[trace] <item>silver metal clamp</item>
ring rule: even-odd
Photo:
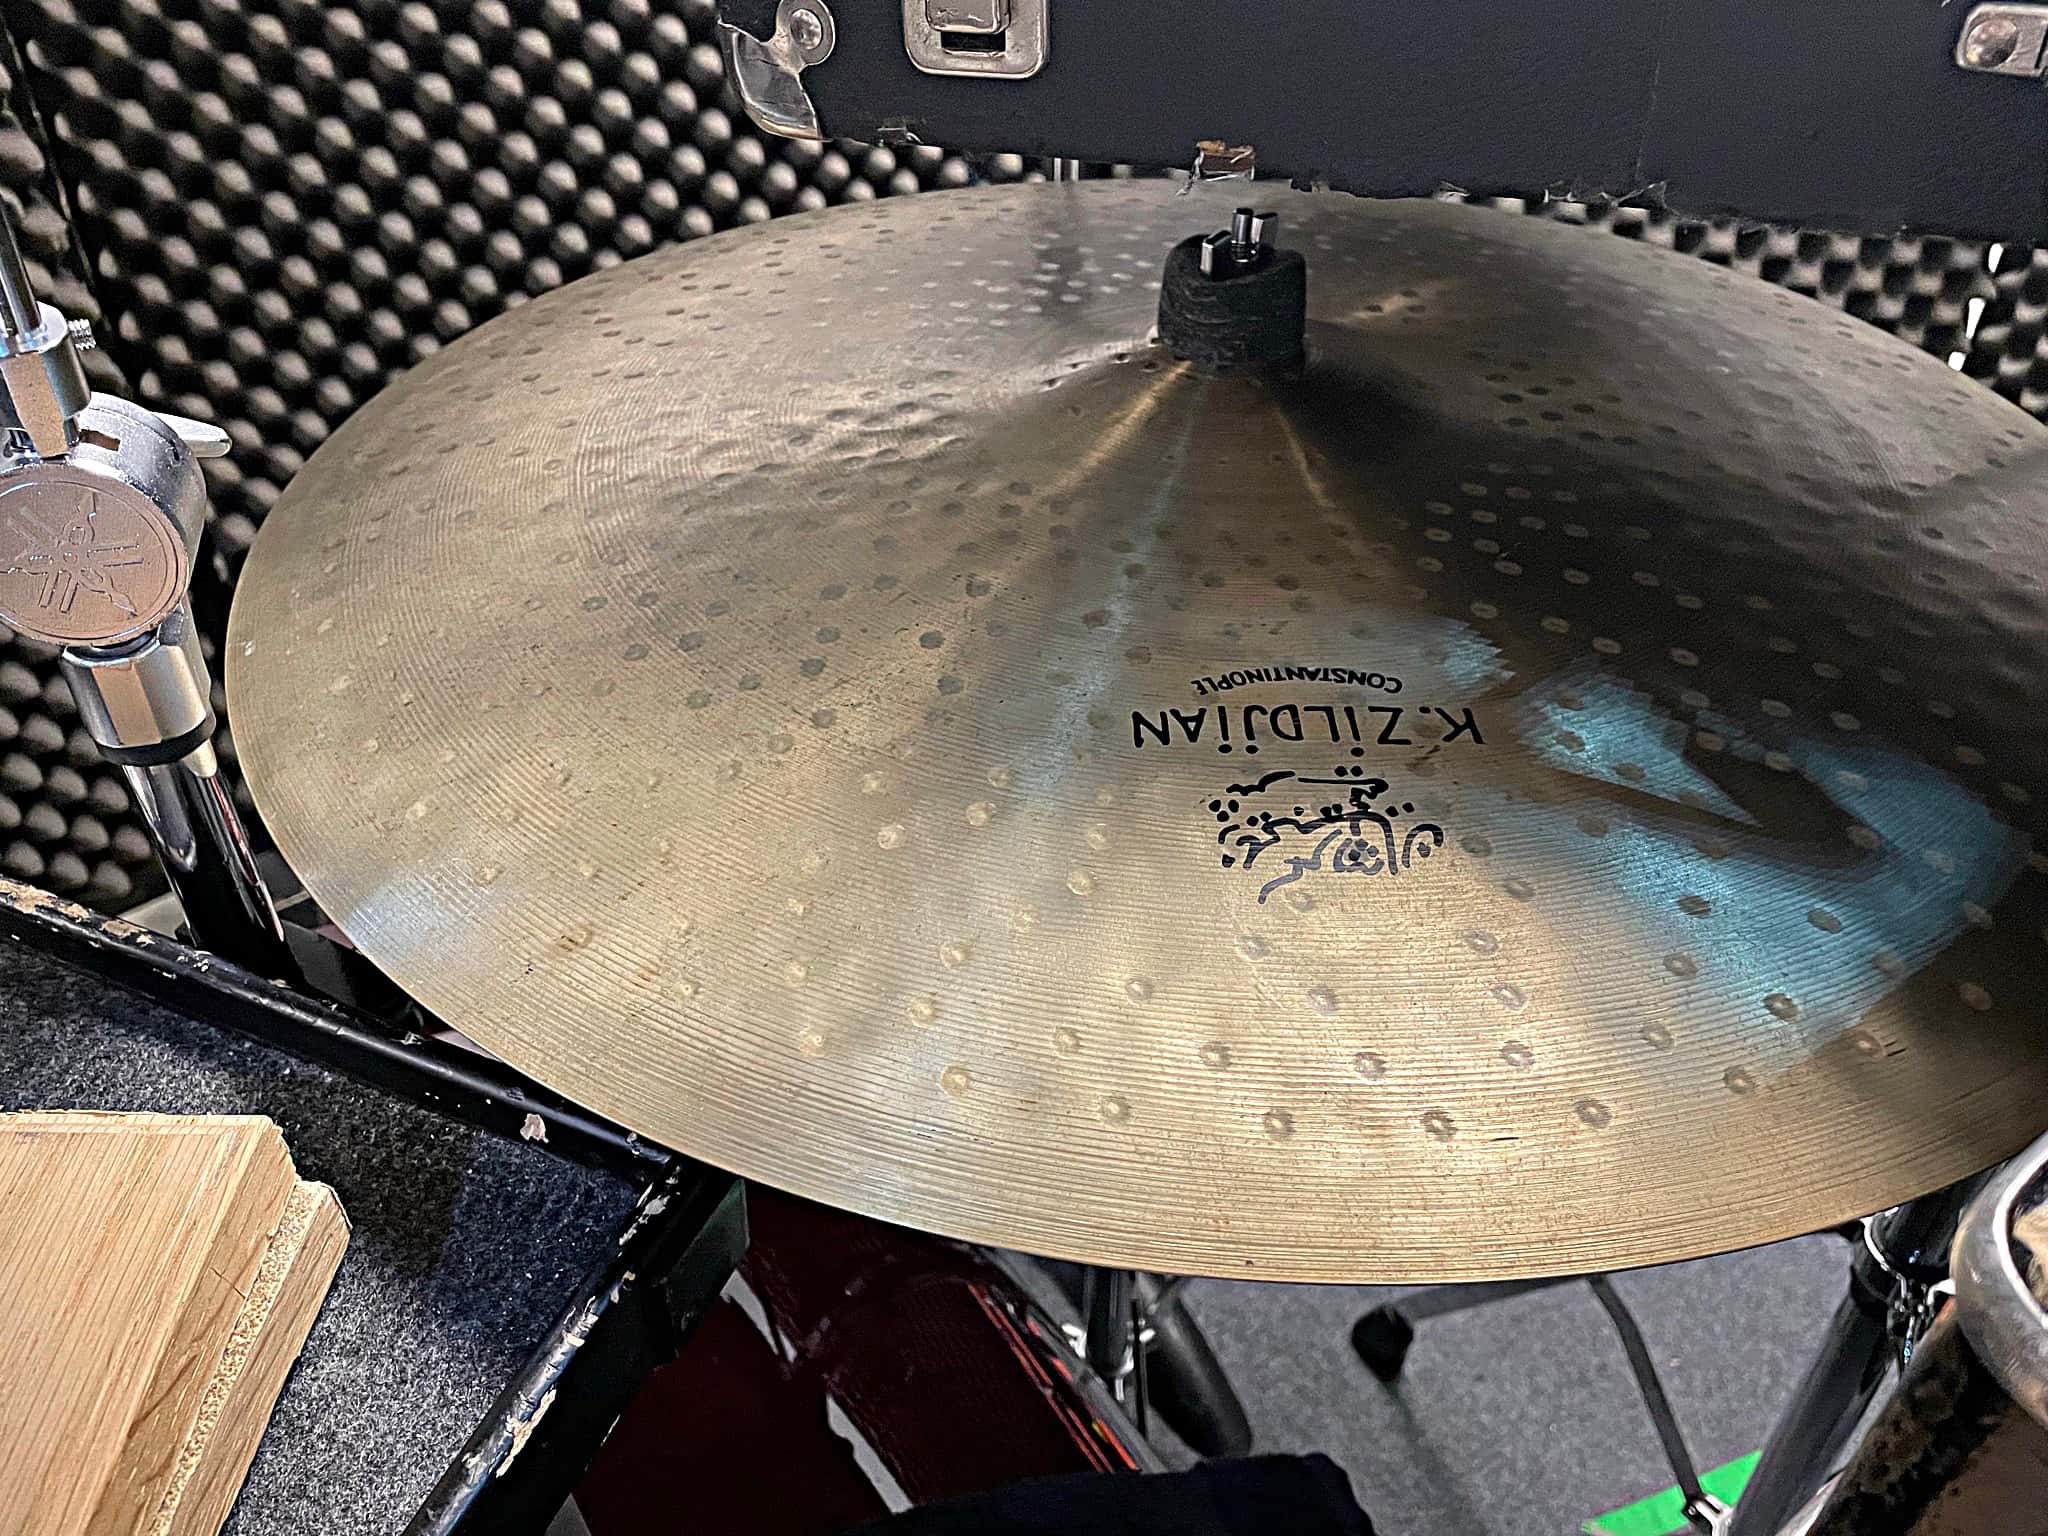
[[[11,228],[0,239],[0,451],[17,450],[51,458],[69,452],[73,420],[87,402],[89,391],[78,353],[81,339],[89,346],[89,332],[75,331],[59,310],[37,302]]]
[[[0,624],[59,648],[59,662],[88,733],[106,757],[120,767],[197,941],[272,976],[292,970],[288,946],[214,754],[211,682],[187,596],[207,513],[201,459],[226,453],[229,439],[217,428],[88,390],[79,352],[92,346],[89,329],[37,300],[5,210],[0,208]]]

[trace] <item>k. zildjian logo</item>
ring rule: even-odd
[[[1412,803],[1380,799],[1390,790],[1386,779],[1367,776],[1362,767],[1343,765],[1322,776],[1275,770],[1250,783],[1233,783],[1207,805],[1220,827],[1217,837],[1223,867],[1252,871],[1266,855],[1280,849],[1277,860],[1265,860],[1258,902],[1314,873],[1398,877],[1432,856],[1445,842],[1444,828],[1430,821],[1396,824],[1416,810]],[[1325,799],[1331,789],[1343,789],[1343,795]]]
[[[1359,763],[1342,763],[1324,772],[1281,769],[1228,787],[1205,803],[1215,820],[1222,867],[1254,872],[1261,881],[1258,901],[1315,873],[1399,878],[1445,845],[1444,829],[1432,821],[1412,820],[1416,806],[1389,793],[1389,783]],[[1362,758],[1382,747],[1430,757],[1447,747],[1459,752],[1487,745],[1481,724],[1471,707],[1442,708],[1428,703],[1235,704],[1214,700],[1194,707],[1131,711],[1132,748],[1141,752],[1207,746],[1219,754],[1252,757],[1271,751]],[[1346,667],[1261,663],[1191,680],[1198,697],[1272,684],[1331,683],[1388,695],[1401,695],[1407,687],[1398,674]]]
[[[1433,705],[1314,705],[1289,703],[1276,705],[1223,705],[1131,712],[1133,748],[1210,744],[1218,753],[1256,755],[1266,746],[1314,743],[1347,746],[1351,756],[1363,756],[1370,745],[1397,747],[1444,745],[1462,741],[1481,746],[1486,743],[1478,721],[1469,706],[1454,712]]]

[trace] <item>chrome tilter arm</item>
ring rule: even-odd
[[[205,519],[206,492],[199,460],[227,453],[229,438],[217,428],[89,390],[79,354],[93,345],[89,328],[37,299],[5,208],[0,206],[0,620],[22,635],[54,645],[85,728],[104,755],[121,769],[198,944],[268,975],[291,975],[290,950],[215,756],[209,676],[188,598]]]

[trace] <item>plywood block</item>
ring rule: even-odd
[[[337,1212],[304,1195],[277,1127],[262,1118],[35,1113],[0,1115],[0,1536],[129,1536],[129,1532],[193,1532],[178,1506],[225,1515],[276,1391],[309,1324],[346,1234]],[[215,1447],[237,1447],[248,1440],[223,1503],[210,1466]]]
[[[201,1400],[197,1416],[154,1520],[147,1527],[148,1536],[213,1536],[232,1507],[281,1388],[315,1320],[348,1240],[348,1226],[337,1196],[325,1184],[297,1183]]]

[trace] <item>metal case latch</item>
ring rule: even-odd
[[[1037,74],[1047,59],[1047,0],[903,0],[905,48],[916,69],[933,75],[984,76],[1019,79]]]
[[[836,46],[836,22],[824,0],[782,0],[777,9],[775,32],[765,41],[726,21],[718,25],[729,78],[748,118],[765,131],[786,138],[817,141],[825,137],[817,112],[800,78],[805,69],[826,62]]]
[[[1964,70],[2038,78],[2048,71],[2048,63],[2044,63],[2044,50],[2048,50],[2048,4],[1978,4],[1965,17],[1954,52],[1954,62]]]

